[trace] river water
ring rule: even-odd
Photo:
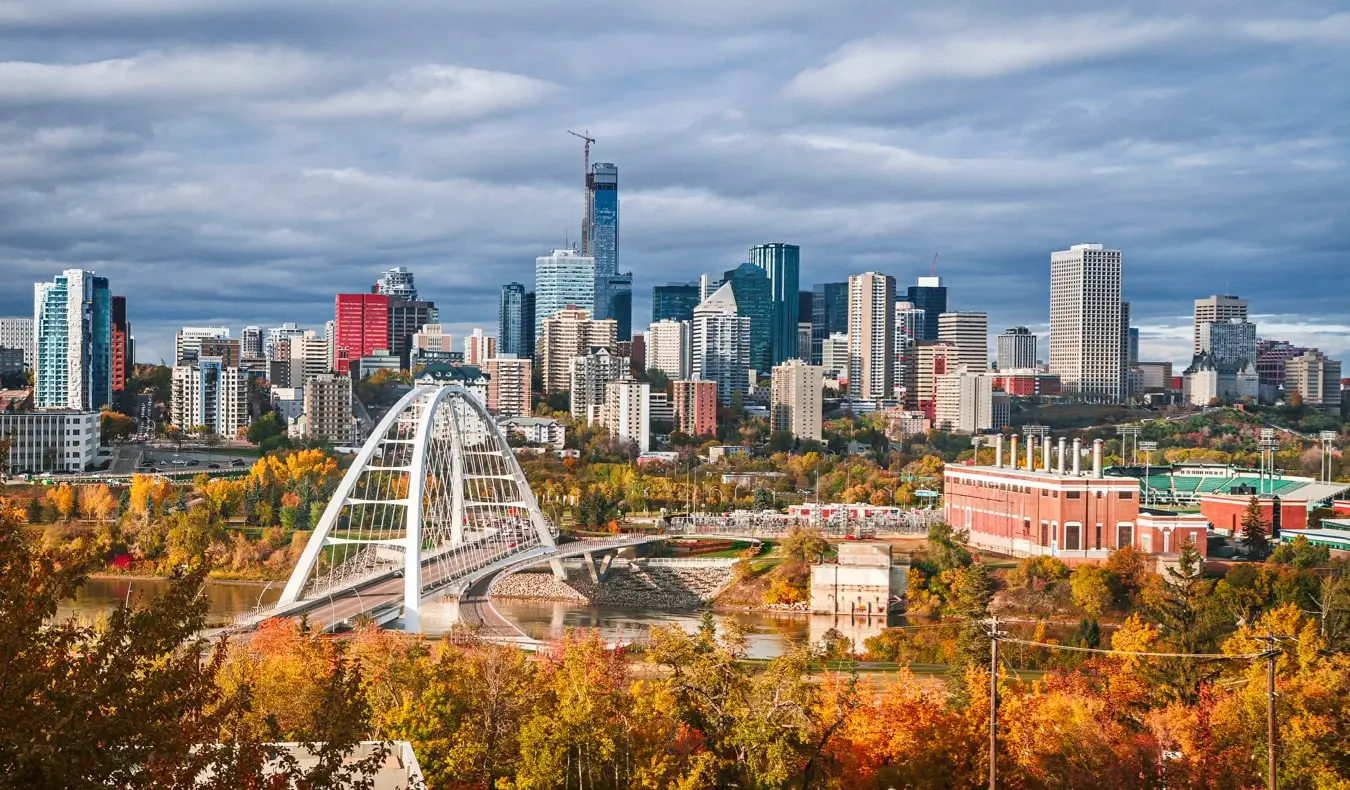
[[[667,612],[633,607],[607,606],[497,598],[493,606],[530,636],[542,639],[558,637],[566,628],[595,628],[604,639],[642,640],[652,626],[677,625],[692,632],[699,624],[702,612]],[[884,619],[792,613],[739,611],[715,614],[719,621],[732,617],[747,629],[747,649],[750,657],[767,658],[782,654],[795,643],[818,640],[832,626],[861,646],[865,638],[878,634],[886,624]],[[117,577],[91,577],[73,600],[60,608],[59,615],[91,619],[108,614],[118,603],[163,593],[171,583],[166,580]],[[209,605],[208,624],[223,625],[236,615],[277,600],[284,585],[280,583],[206,581],[203,589]],[[423,623],[427,636],[438,636],[450,627],[452,612],[450,605],[438,602],[424,606]],[[901,624],[901,620],[892,616],[890,625]]]

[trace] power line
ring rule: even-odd
[[[1264,652],[1241,654],[1214,654],[1210,653],[1200,654],[1153,652],[1137,652],[1066,645],[1031,641],[1008,637],[999,637],[999,641],[1060,650],[1091,653],[1141,657],[1249,660],[1265,656]]]

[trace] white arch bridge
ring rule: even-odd
[[[501,430],[475,397],[460,386],[415,387],[383,417],[341,480],[276,605],[241,616],[234,629],[245,630],[270,617],[305,617],[312,626],[328,629],[362,614],[384,624],[401,618],[406,631],[420,632],[423,603],[440,598],[454,599],[459,618],[478,622],[498,637],[513,638],[523,636],[485,603],[493,582],[504,573],[549,561],[560,578],[562,557],[610,552],[662,538],[636,535],[558,545]]]

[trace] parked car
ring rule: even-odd
[[[219,463],[211,463],[207,465],[209,469],[217,469],[221,468]]]
[[[231,466],[237,467],[247,465],[243,458],[236,458],[231,461]]]

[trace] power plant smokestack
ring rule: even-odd
[[[1058,442],[1058,456],[1057,471],[1060,476],[1064,475],[1065,471],[1065,456],[1067,451],[1066,444],[1066,437],[1060,436]]]
[[[1103,476],[1103,445],[1104,443],[1102,439],[1095,439],[1093,449],[1093,479],[1101,479]]]
[[[1015,470],[1018,465],[1018,436],[1014,434],[1014,435],[1010,437],[1010,443],[1009,468]]]
[[[996,436],[995,443],[995,449],[996,451],[994,468],[1001,468],[1003,464],[1004,438],[1001,433]]]
[[[1035,443],[1037,437],[1031,436],[1027,436],[1026,453],[1026,469],[1029,471],[1033,469],[1034,465]]]
[[[1042,439],[1042,467],[1045,472],[1049,473],[1051,470],[1051,442],[1049,436],[1044,436]]]
[[[1073,441],[1072,450],[1072,475],[1079,476],[1081,472],[1080,467],[1082,449],[1081,438],[1076,437]]]

